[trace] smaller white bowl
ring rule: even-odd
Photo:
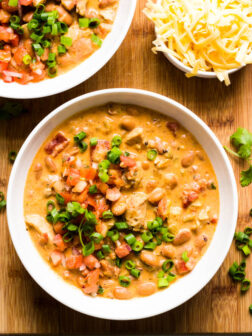
[[[182,71],[186,73],[190,73],[192,70],[193,69],[185,65],[175,57],[166,52],[163,52],[163,53],[168,60],[177,68]],[[198,71],[196,75],[195,75],[196,77],[212,79],[213,78],[217,78],[216,73],[212,71]],[[239,67],[227,71],[228,75],[229,75],[241,69],[243,67]]]

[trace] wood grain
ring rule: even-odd
[[[229,136],[239,126],[252,129],[251,107],[252,103],[252,68],[248,66],[230,77],[233,85],[227,87],[215,80],[206,80],[195,78],[188,80],[161,55],[154,55],[151,51],[151,43],[154,37],[153,26],[141,13],[146,0],[139,0],[137,9],[132,26],[123,44],[107,65],[89,80],[73,89],[61,94],[47,98],[25,101],[25,105],[29,109],[28,113],[9,122],[0,122],[0,190],[6,192],[11,166],[8,162],[7,157],[9,151],[19,149],[27,136],[37,123],[52,110],[66,101],[84,93],[105,88],[120,87],[140,88],[160,93],[183,104],[193,111],[211,127],[223,144],[227,144]],[[239,295],[239,289],[232,283],[227,275],[227,271],[233,260],[239,260],[240,256],[232,245],[224,264],[209,284],[198,294],[188,302],[172,311],[159,316],[139,321],[119,322],[107,321],[82,315],[67,308],[48,296],[31,278],[21,264],[15,252],[8,232],[6,214],[1,212],[0,217],[0,333],[40,333],[56,334],[60,333],[105,334],[154,334],[202,332],[252,332],[252,318],[248,312],[248,307],[252,302],[252,291],[243,296]],[[252,206],[252,186],[243,189],[238,186],[239,198],[239,213],[238,228],[242,229],[252,222],[247,213]],[[232,159],[232,163],[237,180],[242,166]],[[252,257],[248,261],[248,276],[252,280]]]

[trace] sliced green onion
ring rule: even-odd
[[[73,238],[73,236],[70,232],[66,232],[63,236],[62,238],[65,243],[66,243],[70,242]]]
[[[159,278],[158,281],[158,287],[160,288],[164,288],[169,286],[169,283],[167,279],[165,278]]]
[[[42,29],[42,33],[44,34],[48,34],[51,33],[52,28],[51,27],[51,26],[44,25]]]
[[[60,43],[66,47],[67,48],[71,47],[72,43],[72,38],[65,36],[61,36],[60,41]]]
[[[162,240],[166,242],[172,242],[174,240],[175,236],[169,232],[168,231],[162,235]]]
[[[104,293],[104,289],[100,286],[99,287],[97,293],[102,295]]]
[[[63,197],[58,193],[56,193],[56,199],[58,203],[58,204],[63,205],[64,205],[65,201]]]
[[[97,186],[95,185],[91,185],[89,188],[89,193],[93,194],[97,193],[98,189],[97,191]]]
[[[57,74],[57,68],[49,68],[47,73],[50,78],[54,78]]]
[[[107,232],[107,236],[110,237],[113,242],[117,241],[119,238],[119,234],[117,230],[111,230]]]
[[[129,225],[125,222],[116,222],[115,225],[118,230],[122,230],[130,228],[129,227]]]
[[[86,138],[87,134],[83,131],[79,133],[74,136],[74,141],[77,143],[81,141]]]
[[[91,37],[92,42],[93,42],[100,47],[101,47],[102,43],[102,41],[96,34],[92,34]]]
[[[11,163],[14,163],[15,159],[16,159],[17,153],[16,151],[10,151],[8,155],[8,158]]]
[[[89,19],[87,18],[79,18],[79,27],[82,28],[88,28],[89,24]]]
[[[33,19],[30,20],[27,25],[29,30],[32,30],[38,27],[39,23],[38,20],[37,20],[33,18]]]
[[[100,249],[96,254],[97,258],[100,260],[105,258],[105,257],[102,251]]]
[[[154,250],[156,248],[157,244],[154,242],[150,242],[144,245],[144,249],[150,250]]]
[[[129,277],[125,276],[119,276],[119,281],[120,285],[124,287],[128,287],[130,285],[131,281]]]
[[[84,141],[82,141],[78,143],[78,147],[80,148],[81,152],[85,152],[87,150],[88,146],[88,144]]]
[[[121,136],[119,135],[115,135],[112,139],[112,147],[117,146],[115,147],[119,147],[122,142]]]
[[[3,193],[4,192],[0,192],[0,211],[6,207],[6,202],[5,197]]]
[[[57,23],[58,31],[60,34],[64,34],[68,32],[68,27],[66,23],[59,21]]]
[[[66,49],[65,46],[61,45],[59,45],[57,49],[58,49],[58,54],[65,54],[66,53]]]
[[[110,252],[110,248],[109,245],[105,244],[103,246],[102,244],[102,249],[104,253],[109,253]]]
[[[121,268],[122,262],[120,258],[118,257],[116,257],[115,263],[117,267]]]
[[[167,278],[165,278],[169,281],[167,282],[172,282],[176,277],[176,275],[170,272],[167,276]]]
[[[131,245],[133,251],[138,252],[142,250],[144,245],[143,242],[142,242],[138,240],[136,240],[132,245],[132,247]]]
[[[245,234],[249,236],[252,234],[252,228],[250,227],[246,227],[244,231]]]
[[[242,247],[242,250],[245,256],[246,256],[250,255],[251,251],[249,247],[247,246],[249,245],[244,245],[246,246]]]
[[[239,270],[244,271],[246,267],[246,260],[242,260],[239,266]]]
[[[113,212],[112,214],[111,210],[106,210],[108,211],[104,211],[102,214],[102,217],[105,219],[109,219],[113,218]]]
[[[83,247],[82,252],[84,256],[88,256],[93,253],[95,249],[94,242],[92,239],[90,242]]]
[[[157,151],[154,149],[150,149],[149,151],[148,149],[147,155],[147,159],[151,161],[154,161],[157,156]]]
[[[107,183],[109,180],[109,175],[105,172],[100,172],[99,171],[98,176],[103,183]]]
[[[75,224],[71,224],[67,225],[67,230],[72,231],[70,232],[74,232],[78,230],[78,226],[74,225]]]
[[[144,232],[141,236],[142,240],[146,243],[150,241],[153,237],[152,233],[149,231]]]
[[[126,269],[130,270],[135,268],[136,267],[136,263],[135,262],[131,260],[127,260],[125,263],[125,265]]]
[[[135,268],[133,269],[131,269],[130,272],[131,275],[136,278],[139,278],[140,274],[140,270]]]
[[[55,207],[55,203],[53,202],[55,201],[49,200],[46,205],[47,211],[48,213],[54,209]]]
[[[53,23],[52,26],[51,31],[51,35],[55,36],[58,35],[58,27],[56,23]]]
[[[113,147],[110,151],[109,150],[107,154],[107,158],[111,163],[115,164],[118,164],[120,160],[120,157],[122,153],[120,149],[118,147]]]
[[[235,233],[235,237],[234,235],[235,240],[239,241],[240,242],[244,243],[248,242],[249,238],[249,236],[243,232],[242,232]]]
[[[241,289],[240,289],[242,293],[243,293],[249,290],[250,286],[251,283],[249,279],[243,279],[241,283]]]
[[[17,7],[18,3],[18,0],[9,0],[8,5],[11,7]]]
[[[242,281],[245,277],[245,273],[246,272],[237,270],[233,276],[232,275],[233,280],[238,281]]]
[[[127,157],[131,155],[130,154],[129,152],[125,152],[124,155],[125,156]]]
[[[162,268],[164,272],[169,272],[172,268],[174,266],[174,262],[173,261],[169,259],[170,260],[166,260],[162,265]]]
[[[90,139],[90,146],[93,147],[97,145],[98,141],[99,140],[95,137],[94,137]]]
[[[99,244],[104,237],[99,233],[97,232],[95,232],[90,235],[90,239],[92,240],[97,244]]]
[[[93,29],[98,27],[100,23],[100,20],[97,18],[91,18],[89,21],[89,28],[92,28]]]
[[[189,258],[187,254],[187,251],[184,251],[182,254],[182,259],[185,263],[189,261]]]
[[[160,270],[157,275],[158,278],[164,278],[165,274],[166,273],[162,270]]]
[[[238,269],[239,267],[239,266],[237,262],[234,262],[230,268],[229,269],[229,273],[231,277],[233,277]]]
[[[252,316],[252,303],[249,307],[249,311]]]
[[[136,242],[136,240],[135,236],[131,233],[127,235],[124,237],[124,238],[126,242],[130,245],[131,245]]]

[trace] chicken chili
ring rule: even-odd
[[[111,30],[114,21],[119,0],[61,0],[57,1],[43,0],[0,0],[0,78],[5,82],[17,82],[21,84],[26,84],[30,82],[37,82],[46,78],[50,78],[67,71],[80,63],[101,47],[103,40]]]
[[[211,164],[205,152],[193,136],[175,121],[161,114],[139,107],[128,105],[109,104],[105,106],[94,108],[77,115],[66,121],[52,133],[38,152],[29,171],[26,184],[24,202],[25,220],[31,236],[42,256],[48,261],[55,271],[71,283],[81,288],[84,293],[94,296],[99,295],[107,298],[128,299],[137,296],[145,296],[167,287],[175,281],[192,270],[206,250],[213,236],[218,219],[219,207],[219,197],[217,181]]]

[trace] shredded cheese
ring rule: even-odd
[[[252,0],[148,0],[144,12],[147,17],[155,24],[157,38],[154,42],[153,52],[155,53],[159,51],[167,53],[175,57],[185,65],[191,68],[191,72],[186,74],[187,78],[197,75],[198,71],[214,71],[217,77],[220,81],[224,81],[226,85],[230,84],[228,70],[243,66],[252,62]]]

